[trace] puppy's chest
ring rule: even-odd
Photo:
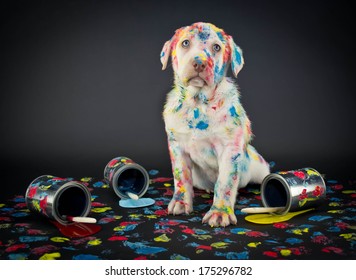
[[[172,110],[166,114],[165,118],[166,128],[172,130],[177,136],[180,135],[184,138],[188,137],[190,138],[194,138],[194,140],[205,139],[216,132],[218,126],[219,120],[221,118],[220,114],[217,114],[216,110],[210,106],[204,104],[200,105],[191,106],[187,106],[180,104]]]

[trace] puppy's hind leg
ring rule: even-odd
[[[269,165],[264,159],[256,150],[253,146],[249,145],[248,144],[247,151],[248,155],[250,159],[250,164],[249,168],[250,176],[250,182],[252,183],[261,184],[264,178],[269,174],[270,174],[270,167]]]

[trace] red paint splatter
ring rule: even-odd
[[[19,203],[15,205],[14,204],[14,208],[18,209],[27,207],[26,203]]]
[[[171,189],[167,189],[165,193],[162,194],[165,196],[172,196],[173,194],[173,190]]]
[[[264,254],[263,255],[270,257],[277,258],[278,257],[278,253],[276,252],[270,251],[266,251],[262,253]]]
[[[330,187],[334,190],[342,190],[344,188],[343,185],[339,184],[335,185],[333,185]]]
[[[41,230],[35,229],[28,229],[27,232],[29,235],[43,235],[47,234],[47,233]]]
[[[43,212],[44,213],[46,214],[46,211],[45,213],[47,206],[47,196],[44,197],[44,198],[40,200],[39,204],[41,209]]]
[[[305,179],[305,173],[301,171],[295,171],[293,174],[297,177],[303,180]]]
[[[307,189],[303,189],[302,193],[299,195],[299,200],[302,200],[307,198],[308,197],[307,193]]]
[[[341,229],[344,230],[348,228],[349,228],[350,225],[346,223],[342,222],[337,222],[339,223],[335,223],[335,227],[336,226]]]
[[[5,251],[9,253],[9,252],[13,252],[18,250],[20,249],[24,249],[28,247],[28,245],[26,244],[20,243],[22,244],[18,244],[10,246],[5,249]]]
[[[0,221],[9,222],[12,220],[8,217],[0,217]]]
[[[108,167],[114,167],[114,165],[119,161],[117,159],[113,159],[115,160],[111,160],[108,164]]]
[[[98,202],[93,202],[91,203],[92,207],[101,207],[106,206],[106,204]]]
[[[312,193],[314,195],[312,196],[318,197],[320,196],[324,193],[324,189],[319,186],[316,186]]]
[[[263,233],[258,231],[249,231],[244,234],[250,237],[257,237],[268,236],[268,235],[267,233]]]
[[[153,213],[156,215],[163,216],[167,216],[168,215],[168,211],[166,210],[158,210]]]
[[[128,240],[128,238],[124,236],[113,236],[109,238],[108,237],[108,241],[124,241]]]
[[[195,234],[195,231],[192,229],[187,228],[181,231],[184,233],[189,234]]]
[[[145,256],[140,256],[136,258],[133,259],[136,260],[147,260],[147,257]]]
[[[276,223],[272,225],[276,228],[283,229],[290,227],[290,224],[286,223]]]
[[[212,250],[212,248],[213,247],[204,245],[200,245],[196,247],[196,250],[200,250],[198,249],[205,250]]]
[[[257,195],[256,197],[255,195],[255,199],[260,200],[261,200],[261,196],[259,195]]]
[[[173,180],[173,178],[159,177],[158,178],[152,179],[151,180],[152,183],[158,183],[156,182],[161,183],[171,181]]]
[[[59,248],[53,245],[47,245],[39,247],[38,247],[31,249],[31,253],[35,255],[42,255],[49,252],[59,250]]]
[[[37,187],[30,187],[30,188],[27,194],[28,198],[33,198],[35,195],[37,191]]]
[[[318,235],[312,238],[312,242],[315,243],[326,245],[326,244],[330,243],[330,241],[326,236],[322,235]]]
[[[338,254],[342,254],[343,252],[343,250],[341,248],[329,246],[330,247],[326,247],[322,249],[322,252],[329,253],[333,253],[331,252]]]

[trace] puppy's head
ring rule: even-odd
[[[164,44],[161,54],[162,70],[166,68],[170,55],[176,79],[185,86],[191,86],[200,88],[204,86],[211,87],[219,83],[226,74],[230,62],[233,73],[236,76],[243,66],[244,62],[241,49],[235,44],[231,36],[225,33],[222,29],[218,28],[212,24],[199,22],[195,23],[190,26],[183,27],[177,30],[172,38]]]

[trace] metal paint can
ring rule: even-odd
[[[116,157],[109,162],[106,166],[104,170],[104,178],[114,190],[117,196],[123,199],[129,199],[128,192],[132,193],[136,195],[140,198],[145,194],[149,186],[149,176],[145,168],[135,162],[129,158],[125,157]]]
[[[84,217],[88,215],[91,209],[91,195],[89,189],[81,183],[68,178],[61,178],[49,175],[44,175],[37,178],[31,182],[27,189],[25,197],[27,207],[32,211],[43,215],[51,219],[53,219],[64,225],[73,223],[66,219],[66,216],[77,216]]]
[[[316,207],[324,202],[326,197],[326,186],[322,176],[319,172],[312,168],[303,168],[298,170],[286,171],[282,171],[270,174],[265,177],[261,186],[261,194],[262,202],[265,207],[284,207],[283,209],[273,214],[284,215],[291,211],[297,211]]]

